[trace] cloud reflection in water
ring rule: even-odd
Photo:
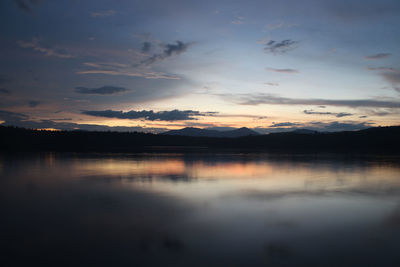
[[[395,159],[386,160],[373,158],[355,159],[349,161],[333,157],[277,157],[265,155],[141,155],[86,155],[44,154],[14,157],[2,155],[0,162],[1,230],[1,248],[5,256],[3,261],[19,265],[33,264],[67,266],[76,265],[117,266],[134,265],[157,266],[163,265],[186,266],[295,266],[359,266],[364,265],[395,266],[399,261],[396,241],[400,236],[398,229],[398,208],[400,204],[400,167]]]

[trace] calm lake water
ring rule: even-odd
[[[143,154],[139,155],[99,154],[51,154],[7,155],[0,156],[0,251],[2,266],[254,266],[400,266],[400,158],[335,156],[275,156],[263,154]]]

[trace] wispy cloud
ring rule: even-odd
[[[77,87],[75,88],[75,92],[82,94],[88,94],[107,95],[111,95],[123,93],[128,91],[130,90],[122,87],[110,86],[103,86],[98,88]]]
[[[354,108],[363,107],[370,107],[393,108],[400,108],[400,101],[383,100],[369,99],[354,99],[350,100],[342,99],[344,100],[328,99],[310,99],[292,98],[282,97],[270,94],[264,94],[261,93],[257,94],[240,94],[236,95],[230,94],[219,94],[219,96],[234,102],[241,105],[258,105],[262,104],[279,105],[313,105],[318,106],[322,105],[327,106],[342,106]]]
[[[286,39],[279,42],[274,40],[271,40],[269,41],[265,44],[264,51],[269,53],[276,54],[283,54],[296,48],[299,42],[290,39]]]
[[[279,86],[279,83],[267,82],[263,83],[266,85],[273,86]]]
[[[375,71],[380,71],[380,74],[383,78],[385,80],[392,85],[393,89],[394,89],[398,92],[400,92],[400,69],[398,69],[390,67],[367,67],[368,70]]]
[[[176,43],[162,45],[163,49],[162,53],[155,54],[148,58],[141,61],[139,65],[151,65],[156,62],[161,61],[174,55],[178,55],[185,52],[191,44],[192,43],[185,43],[181,41],[176,41]]]
[[[350,121],[340,122],[336,121],[330,122],[313,121],[311,122],[302,123],[300,122],[291,122],[273,123],[272,125],[265,127],[260,126],[252,129],[260,133],[270,133],[285,132],[289,132],[297,130],[304,130],[304,129],[322,132],[328,132],[349,131],[353,131],[365,129],[373,126],[373,124],[368,122],[362,122]]]
[[[202,116],[213,116],[216,112],[202,112],[190,110],[186,110],[180,111],[181,110],[163,111],[155,112],[151,110],[134,111],[134,110],[126,112],[120,111],[107,110],[99,111],[91,111],[87,110],[82,112],[82,114],[99,117],[113,118],[124,119],[140,119],[152,121],[172,121],[193,120],[197,120],[196,116],[197,117]]]
[[[241,16],[237,16],[234,18],[235,19],[231,21],[232,24],[241,25],[239,24],[244,24],[244,20],[245,18]]]
[[[400,115],[400,110],[396,109],[384,108],[366,108],[362,110],[365,113],[370,116],[392,116],[392,115],[396,116]]]
[[[123,76],[140,77],[148,79],[171,79],[178,80],[181,78],[179,77],[174,75],[170,75],[160,72],[154,72],[150,71],[144,72],[126,71],[122,70],[118,71],[102,70],[88,70],[86,71],[80,71],[76,73],[79,74],[99,74],[110,75]]]
[[[87,62],[83,65],[93,68],[88,70],[84,70],[76,72],[78,74],[97,74],[119,76],[140,77],[148,79],[167,79],[178,80],[181,78],[175,75],[166,73],[153,71],[147,68],[141,67],[132,67],[126,64],[117,63],[113,62],[109,63],[105,62]]]
[[[109,10],[95,11],[90,13],[91,17],[98,18],[114,16],[116,13],[116,11],[111,9]]]
[[[394,72],[398,71],[397,69],[390,67],[372,67],[368,66],[367,69],[367,70],[376,71],[383,71]]]
[[[295,69],[285,68],[281,69],[283,68],[273,68],[265,67],[265,70],[272,72],[282,73],[286,73],[290,74],[299,73],[299,71]]]
[[[41,44],[39,39],[38,38],[34,38],[30,41],[23,41],[21,40],[17,42],[18,45],[23,48],[31,48],[35,51],[37,51],[45,55],[46,56],[52,56],[62,58],[70,58],[75,57],[66,51],[66,49],[60,48],[55,48],[47,46]]]
[[[142,46],[141,51],[145,53],[149,52],[152,46],[152,44],[150,42],[146,41],[144,42],[143,42]]]
[[[141,36],[141,35],[137,37],[143,40],[141,50],[135,50],[135,56],[134,63],[126,64],[115,62],[87,62],[83,63],[84,66],[90,68],[88,69],[80,70],[75,73],[84,75],[93,74],[97,74],[118,76],[141,77],[147,79],[162,79],[179,80],[182,78],[177,75],[153,70],[152,65],[157,62],[164,60],[170,57],[184,53],[192,43],[185,43],[181,41],[176,41],[176,43],[166,44],[161,44],[149,35]],[[153,50],[157,51],[161,46],[162,50],[151,55],[147,53]]]
[[[370,60],[374,60],[386,58],[391,56],[391,54],[389,53],[380,53],[376,54],[370,55],[363,57],[366,59]]]
[[[333,112],[320,112],[312,110],[304,110],[303,112],[304,114],[313,115],[331,115],[339,118],[341,117],[352,116],[353,114],[345,112],[341,112],[337,113]]]
[[[6,122],[13,122],[25,120],[29,118],[30,117],[22,113],[10,112],[11,111],[0,110],[0,119]]]

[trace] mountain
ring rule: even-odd
[[[319,132],[314,130],[304,129],[297,129],[293,131],[292,132],[292,133],[303,134],[318,134]]]
[[[398,140],[400,135],[400,126],[378,127],[357,131],[329,132],[314,134],[301,134],[290,132],[273,133],[265,135],[249,136],[238,138],[182,136],[178,134],[194,134],[205,136],[210,133],[218,136],[223,135],[233,136],[237,134],[246,134],[253,131],[246,129],[240,129],[222,132],[192,128],[175,131],[178,135],[158,134],[131,132],[57,131],[45,131],[3,126],[0,125],[0,154],[5,151],[52,151],[75,152],[126,152],[179,151],[183,149],[189,152],[216,150],[260,151],[286,153],[310,152],[314,153],[331,152],[358,153],[362,155],[370,153],[393,154],[400,155],[400,144]]]
[[[245,127],[244,127],[237,129],[228,131],[224,131],[220,132],[222,135],[221,137],[236,137],[251,136],[255,136],[260,135],[259,133]]]
[[[203,129],[191,127],[187,127],[179,130],[172,130],[162,133],[164,135],[186,136],[197,137],[231,137],[231,138],[247,136],[255,136],[260,135],[260,134],[256,132],[245,127],[244,127],[237,129],[225,131],[220,131],[207,129]]]
[[[162,133],[164,135],[174,135],[183,136],[202,137],[218,137],[221,132],[216,130],[209,130],[191,127],[187,127],[179,130],[172,130]]]

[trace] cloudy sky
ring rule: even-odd
[[[0,120],[1,124],[36,128],[112,130],[134,130],[155,132],[186,127],[216,128],[249,127],[264,133],[299,128],[327,130],[351,130],[374,126],[400,125],[400,2],[396,0],[303,0],[198,1],[126,0],[5,0],[0,2]]]

